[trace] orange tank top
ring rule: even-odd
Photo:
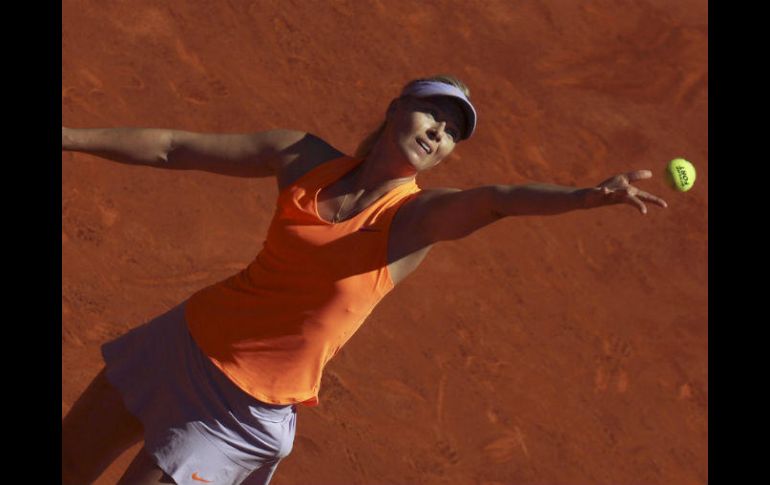
[[[387,244],[392,218],[400,206],[422,189],[413,180],[392,189],[363,211],[344,221],[331,223],[322,219],[317,210],[318,193],[356,167],[363,160],[346,156],[322,163],[279,192],[276,209],[261,251],[244,270],[191,296],[186,305],[186,319],[190,333],[204,354],[240,388],[260,401],[276,404],[298,403],[307,406],[317,406],[322,372],[327,363],[358,329],[377,304],[394,286],[387,269]]]

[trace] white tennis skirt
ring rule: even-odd
[[[216,485],[244,484],[261,485],[268,484],[280,460],[291,452],[296,430],[296,405],[277,405],[260,401],[240,389],[204,355],[190,334],[184,316],[185,302],[152,320],[101,346],[108,380],[121,392],[128,410],[143,423],[146,449],[159,465],[179,485],[209,483]]]

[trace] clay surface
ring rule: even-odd
[[[300,408],[294,449],[274,476],[274,485],[339,484],[707,484],[708,335],[708,122],[707,1],[423,1],[383,0],[186,2],[63,0],[62,113],[64,125],[78,128],[134,126],[217,132],[245,132],[289,128],[311,131],[348,154],[380,122],[389,102],[409,79],[444,72],[456,74],[469,85],[480,117],[477,133],[439,166],[417,177],[423,188],[544,182],[587,187],[625,170],[652,169],[655,177],[638,185],[668,200],[668,210],[651,205],[646,216],[626,205],[554,216],[506,218],[461,240],[437,245],[419,268],[383,300],[366,323],[326,368],[317,409]],[[176,171],[120,164],[85,154],[62,153],[62,417],[103,365],[98,346],[172,307],[191,294],[244,268],[261,248],[277,197],[275,179],[244,179],[196,171]],[[665,163],[678,156],[692,161],[698,170],[698,184],[686,194],[674,193],[663,181]],[[114,484],[139,448],[139,443],[114,462],[97,483]]]

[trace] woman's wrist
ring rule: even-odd
[[[578,209],[591,209],[596,207],[594,198],[592,196],[595,192],[595,188],[582,188],[577,190],[573,193],[576,203]]]
[[[62,126],[62,150],[72,150],[71,129],[66,127]]]

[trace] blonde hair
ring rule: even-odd
[[[359,144],[354,156],[358,158],[363,158],[367,157],[380,137],[386,126],[386,121],[382,121],[378,128],[365,137]],[[422,81],[433,81],[440,82],[454,86],[463,91],[467,98],[470,99],[470,90],[460,79],[452,75],[446,74],[441,74],[432,77],[415,79],[407,83],[404,87],[405,89],[415,83]]]

